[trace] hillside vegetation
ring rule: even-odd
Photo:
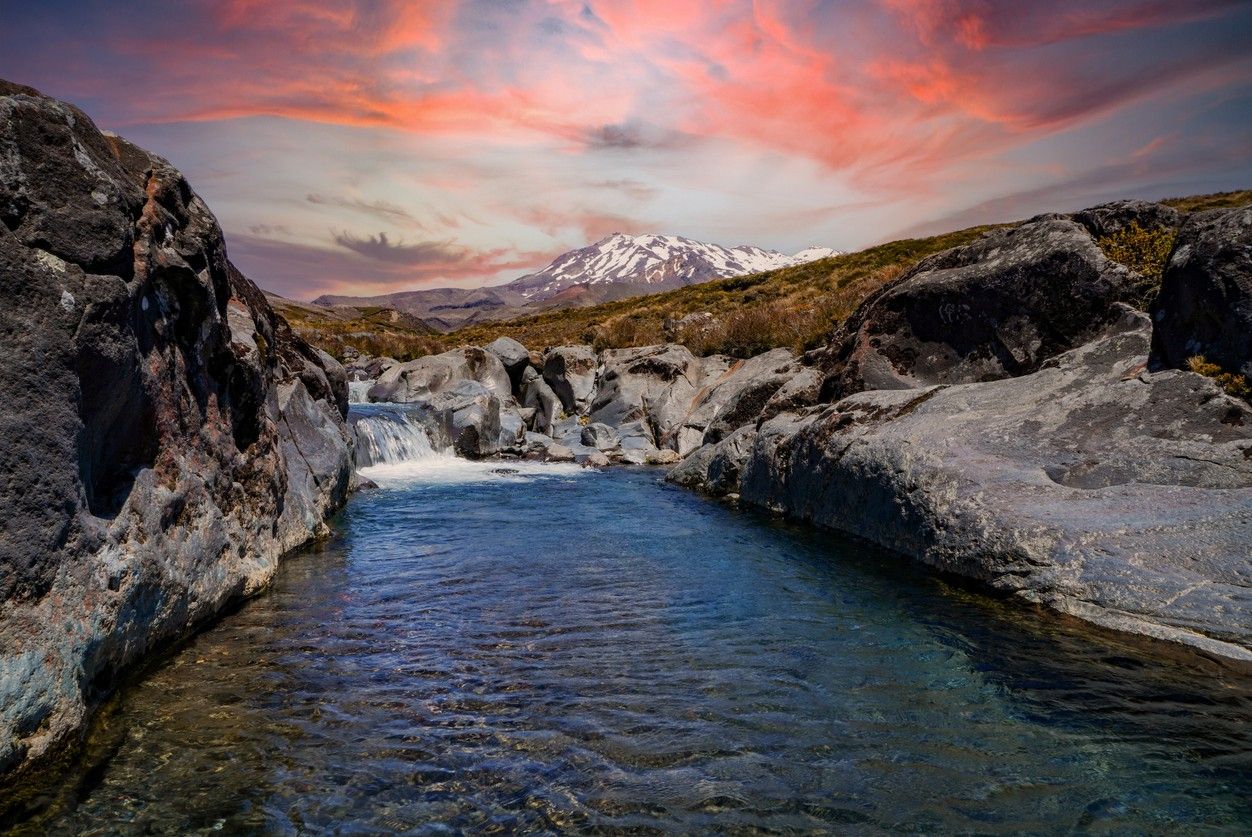
[[[824,344],[833,330],[871,293],[925,257],[968,242],[1000,224],[981,226],[924,238],[899,240],[798,266],[703,283],[661,293],[618,300],[587,307],[559,309],[505,321],[476,324],[443,335],[424,325],[419,319],[384,308],[327,309],[286,300],[276,306],[302,336],[341,359],[346,346],[371,355],[407,359],[464,345],[483,345],[504,334],[535,350],[558,345],[586,343],[600,349],[672,342],[683,344],[700,356],[717,353],[745,358],[780,346],[802,352]],[[1138,270],[1146,277],[1142,304],[1146,305],[1155,291],[1173,242],[1172,232],[1134,228],[1099,242],[1109,256]],[[1185,212],[1252,204],[1252,189],[1159,201]]]
[[[345,307],[328,307],[295,301],[267,293],[271,306],[289,322],[295,332],[309,342],[341,360],[349,347],[365,355],[391,357],[405,361],[444,350],[443,335],[417,317],[381,306]]]

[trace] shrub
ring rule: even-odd
[[[1173,247],[1177,232],[1168,228],[1143,229],[1136,221],[1132,221],[1128,226],[1114,234],[1098,239],[1098,244],[1108,257],[1138,272],[1146,280],[1135,289],[1135,303],[1141,308],[1146,308],[1158,291],[1165,267]]]
[[[1209,362],[1202,354],[1190,357],[1187,361],[1187,367],[1192,372],[1213,379],[1230,395],[1246,399],[1252,398],[1252,388],[1244,375],[1226,372],[1217,364]]]

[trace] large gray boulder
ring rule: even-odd
[[[702,382],[702,361],[683,346],[672,344],[603,351],[601,356],[602,368],[590,414],[592,420],[614,426],[636,421],[646,421],[656,438],[662,438],[678,427],[691,408]]]
[[[719,441],[706,444],[688,456],[667,473],[667,481],[705,492],[713,496],[722,496],[738,493],[743,470],[753,451],[758,433],[755,426],[742,426]]]
[[[584,415],[588,412],[595,386],[598,361],[596,354],[589,346],[578,345],[557,347],[548,350],[545,355],[542,376],[560,401],[565,412],[570,415]]]
[[[502,437],[502,402],[499,396],[485,385],[473,380],[461,380],[454,387],[433,393],[413,402],[426,426],[434,447],[440,450],[451,450],[460,456],[472,459],[480,459],[496,453],[500,450]],[[509,421],[515,440],[524,438],[524,428]]]
[[[771,397],[803,369],[789,350],[780,348],[769,351],[749,359],[736,361],[724,372],[696,395],[694,405],[671,435],[668,446],[684,457],[701,445],[719,441],[735,430],[748,424],[754,424]]]
[[[867,389],[906,389],[931,385],[985,381],[1028,374],[1040,368],[1045,360],[1085,343],[1117,317],[1114,303],[1133,300],[1142,292],[1140,275],[1106,257],[1086,227],[1063,216],[1042,216],[1016,227],[991,231],[975,242],[931,256],[869,297],[838,331],[823,363],[828,372],[821,394],[824,402]]]
[[[583,427],[580,437],[582,444],[604,451],[620,447],[620,440],[615,430],[604,423],[594,422]]]
[[[562,404],[545,379],[532,367],[527,367],[523,372],[520,388],[521,403],[526,408],[533,409],[534,413],[530,426],[535,431],[551,435],[554,424],[559,421],[564,412]]]
[[[8,444],[0,447],[0,773],[31,769],[82,730],[94,706],[106,697],[126,671],[268,582],[283,552],[325,531],[325,517],[346,498],[351,470],[351,446],[344,422],[346,374],[294,335],[256,287],[229,264],[220,229],[208,208],[172,165],[117,137],[102,135],[83,112],[22,87],[0,81],[0,392],[0,427]]]
[[[521,384],[524,371],[530,367],[530,358],[529,351],[519,342],[506,336],[501,336],[484,347],[489,352],[498,358],[508,374],[512,383],[513,391],[517,393]]]
[[[1182,225],[1184,217],[1178,210],[1163,204],[1139,200],[1123,200],[1100,205],[1074,214],[1072,218],[1088,230],[1096,239],[1114,236],[1127,230],[1134,225],[1145,231],[1163,229],[1176,231]]]
[[[499,398],[508,398],[512,392],[512,384],[507,371],[496,354],[474,347],[465,347],[434,355],[430,355],[388,368],[369,391],[368,396],[371,402],[412,403],[432,394],[455,388],[463,381],[474,381],[484,386]]]
[[[1155,326],[1153,360],[1161,366],[1184,368],[1190,357],[1200,355],[1230,373],[1241,374],[1252,380],[1252,206],[1238,209],[1208,211],[1191,217],[1181,230],[1163,278],[1161,291],[1152,309]]]
[[[1226,395],[1212,380],[1184,371],[1145,372],[1152,326],[1146,316],[1123,306],[1108,334],[1057,358],[1034,374],[986,383],[863,392],[823,407],[780,415],[762,425],[741,479],[742,501],[853,534],[946,571],[975,578],[1005,592],[1105,626],[1187,644],[1224,657],[1252,659],[1252,408]]]

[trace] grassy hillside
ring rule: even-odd
[[[621,300],[584,308],[558,310],[499,323],[477,325],[444,335],[445,345],[483,344],[504,333],[533,349],[571,343],[589,343],[599,349],[672,341],[685,344],[697,354],[724,353],[744,358],[781,345],[803,351],[820,343],[834,325],[848,315],[865,296],[927,255],[970,241],[991,227],[978,227],[929,238],[903,240],[790,268],[708,282],[658,294]],[[687,324],[679,326],[678,321],[695,314]]]
[[[269,304],[291,324],[294,331],[312,344],[341,359],[349,346],[364,354],[407,360],[443,350],[443,335],[416,317],[383,306],[347,307],[330,308],[295,301],[267,293]]]
[[[503,333],[534,349],[570,343],[589,343],[599,349],[672,341],[684,344],[698,354],[721,353],[744,358],[780,346],[802,351],[817,347],[872,292],[929,255],[968,242],[988,230],[1000,225],[981,226],[921,239],[906,239],[795,267],[701,284],[655,295],[627,299],[585,308],[558,310],[504,322],[482,324],[443,335],[444,346],[483,345]],[[1107,252],[1157,281],[1172,241],[1150,231],[1101,242]],[[1252,189],[1160,201],[1185,212],[1252,204]],[[689,315],[698,315],[688,326],[676,326],[676,322]]]
[[[744,358],[780,346],[804,352],[825,342],[831,331],[877,288],[904,272],[926,256],[970,241],[987,230],[1008,224],[976,227],[921,239],[906,239],[794,267],[704,283],[662,293],[618,300],[587,307],[553,310],[512,320],[474,325],[441,335],[414,318],[388,309],[325,309],[284,300],[275,306],[305,338],[340,357],[346,345],[365,353],[406,359],[463,345],[483,345],[504,334],[535,350],[562,344],[588,343],[599,349],[672,342],[682,343],[698,354],[721,353]],[[1152,281],[1158,280],[1174,237],[1161,232],[1138,230],[1100,242],[1109,255],[1143,272]],[[1252,189],[1160,201],[1185,212],[1252,204]]]

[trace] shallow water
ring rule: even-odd
[[[503,465],[444,464],[373,470],[382,488],[353,498],[330,544],[286,561],[270,590],[204,633],[126,692],[110,721],[115,752],[107,763],[79,779],[78,801],[38,828],[62,832],[514,832],[882,831],[1100,831],[1237,830],[1252,823],[1252,689],[1248,678],[1192,658],[1164,659],[1160,649],[1089,631],[964,591],[866,547],[734,511],[658,482],[658,471],[590,472],[529,466],[514,474],[492,473]]]

